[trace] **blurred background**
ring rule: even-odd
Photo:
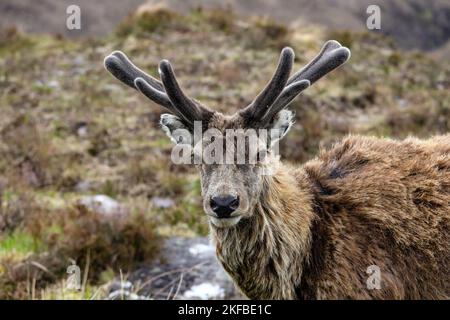
[[[241,297],[215,260],[214,251],[207,238],[208,226],[202,210],[199,178],[193,167],[175,165],[170,162],[171,142],[158,127],[159,116],[164,110],[115,80],[103,67],[103,58],[114,50],[122,50],[139,66],[152,75],[157,76],[157,64],[163,57],[171,61],[182,85],[189,94],[214,109],[230,113],[248,104],[272,75],[282,46],[290,45],[296,53],[295,70],[313,58],[327,39],[335,39],[351,49],[352,57],[348,63],[311,87],[290,105],[296,112],[296,125],[282,143],[280,152],[286,162],[301,163],[313,158],[320,148],[327,147],[349,133],[398,138],[414,135],[423,138],[450,131],[450,2],[446,0],[421,1],[321,0],[182,1],[108,0],[0,0],[0,299],[7,299],[231,299]],[[366,8],[373,3],[381,8],[381,30],[368,30]],[[81,21],[79,30],[69,30],[66,25],[68,5],[79,5]],[[79,270],[72,274],[68,267],[73,265]]]

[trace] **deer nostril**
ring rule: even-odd
[[[234,199],[230,202],[229,206],[235,210],[238,208],[239,204],[239,197],[234,197]]]
[[[218,218],[226,218],[230,217],[231,213],[235,211],[238,208],[239,204],[239,197],[231,195],[222,195],[220,196],[216,196],[212,197],[210,201],[211,209],[216,213]]]

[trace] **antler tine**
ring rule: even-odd
[[[311,85],[312,84],[328,73],[330,72],[344,63],[349,59],[351,54],[349,49],[343,46],[338,42],[334,40],[328,40],[324,45],[318,55],[312,60],[303,68],[297,72],[289,79],[287,83],[288,85],[294,82],[305,79],[310,81]]]
[[[262,118],[272,104],[277,98],[283,90],[288,80],[292,68],[294,57],[294,53],[292,49],[286,46],[281,52],[277,68],[271,79],[264,89],[257,96],[251,104],[241,111],[249,117],[249,119],[256,120]]]
[[[161,82],[153,77],[149,75],[134,65],[123,52],[119,51],[115,51],[106,57],[104,63],[107,70],[111,72],[114,76],[124,83],[133,88],[135,79],[139,77],[142,78],[153,87],[158,90],[164,92],[164,88]]]
[[[285,108],[299,93],[306,89],[310,86],[310,80],[299,80],[301,81],[294,82],[289,85],[287,85],[283,91],[269,109],[268,111],[261,121],[261,124],[267,124],[271,120],[273,116],[281,110]]]
[[[184,117],[177,108],[174,107],[171,102],[166,93],[160,91],[151,86],[149,83],[142,78],[139,77],[134,80],[134,86],[144,95],[148,98],[161,106],[165,107],[176,115],[184,119]]]
[[[136,89],[142,93],[148,98],[158,104],[159,104],[179,116],[180,114],[178,110],[173,106],[164,90],[164,88],[161,82],[145,73],[132,64],[130,60],[123,53],[116,51],[105,58],[104,62],[105,68],[119,80],[130,87]],[[148,83],[149,80],[153,85],[153,86]]]
[[[172,104],[178,107],[180,111],[189,122],[193,123],[194,120],[202,120],[207,114],[211,114],[211,111],[194,103],[192,99],[188,98],[183,92],[180,87],[177,81],[171,65],[168,60],[162,60],[159,65],[159,72],[164,86],[167,94]]]

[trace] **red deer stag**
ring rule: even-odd
[[[291,48],[283,48],[276,71],[267,85],[247,107],[230,116],[211,110],[185,95],[178,84],[170,63],[165,59],[158,64],[161,82],[134,66],[123,53],[117,51],[105,58],[105,66],[117,79],[140,92],[154,102],[166,108],[172,114],[162,114],[160,124],[176,144],[186,142],[174,135],[180,129],[193,134],[196,121],[201,121],[203,131],[213,129],[225,135],[226,129],[267,129],[279,132],[266,146],[267,152],[254,163],[234,164],[209,163],[201,162],[198,166],[201,178],[203,200],[218,258],[225,269],[244,293],[251,299],[449,299],[450,293],[450,135],[437,136],[428,140],[411,138],[401,141],[358,136],[348,136],[329,150],[324,150],[314,159],[298,167],[289,167],[280,163],[272,151],[272,146],[287,133],[293,123],[293,113],[285,109],[296,96],[316,81],[348,60],[350,51],[335,41],[328,41],[317,56],[306,67],[289,77],[295,56]],[[369,270],[376,268],[379,284],[376,288],[368,286]],[[272,174],[266,174],[268,168]]]

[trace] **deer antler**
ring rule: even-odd
[[[350,56],[350,50],[342,46],[336,41],[330,39],[322,48],[318,55],[303,68],[288,79],[294,57],[292,49],[288,48],[284,48],[281,53],[280,60],[276,72],[266,87],[248,107],[241,111],[243,116],[247,118],[249,122],[264,125],[271,121],[274,115],[287,106],[300,93],[322,77],[347,61]]]
[[[201,121],[209,118],[214,113],[194,100],[189,98],[184,94],[179,85],[169,61],[165,60],[161,61],[159,65],[159,71],[162,82],[147,74],[134,65],[126,56],[125,54],[119,51],[115,51],[105,58],[104,63],[106,69],[119,80],[130,87],[138,90],[148,98],[158,104],[164,107],[185,121],[187,125],[192,126],[195,120]]]
[[[256,124],[263,126],[269,123],[278,112],[284,108],[300,93],[322,77],[347,61],[351,55],[349,49],[340,45],[337,41],[331,40],[326,42],[317,56],[302,69],[289,78],[294,59],[294,53],[292,49],[287,47],[282,50],[276,71],[267,85],[257,96],[250,105],[239,112],[246,120],[248,124]],[[189,97],[184,94],[177,81],[171,65],[168,60],[162,60],[159,65],[159,71],[162,82],[147,74],[134,65],[122,52],[116,51],[105,58],[104,62],[106,69],[122,82],[144,94],[147,98],[164,107],[180,118],[189,126],[193,126],[194,121],[208,120],[215,113]]]
[[[241,114],[250,119],[261,119],[280,94],[281,94],[288,80],[292,67],[295,55],[292,49],[286,46],[281,52],[277,68],[271,79],[264,89],[260,92],[250,105],[241,111]]]

